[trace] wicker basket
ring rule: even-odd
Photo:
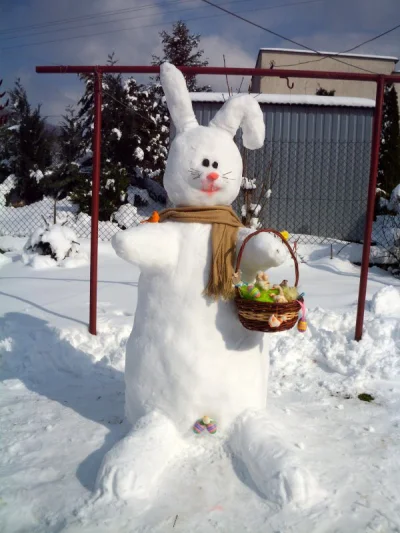
[[[296,325],[301,307],[298,301],[294,301],[280,304],[276,303],[260,302],[256,300],[249,300],[241,297],[238,287],[236,289],[235,301],[237,308],[240,322],[246,329],[263,332],[277,332],[291,329]],[[239,271],[244,248],[249,240],[258,234],[264,232],[274,234],[279,237],[288,249],[294,262],[295,270],[295,286],[297,287],[299,279],[299,272],[298,263],[292,248],[284,238],[278,231],[270,229],[261,229],[249,235],[243,242],[238,255],[235,272]],[[286,315],[287,320],[283,321],[279,327],[272,328],[268,322],[273,314],[279,319]]]

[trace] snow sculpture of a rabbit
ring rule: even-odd
[[[97,489],[101,494],[111,493],[122,499],[144,500],[149,498],[169,460],[179,453],[185,437],[195,438],[190,430],[197,418],[207,415],[218,421],[218,431],[226,434],[233,452],[241,457],[258,487],[268,498],[283,502],[296,497],[294,486],[301,486],[297,499],[304,498],[305,476],[290,464],[282,476],[282,460],[275,461],[274,456],[284,456],[278,437],[273,434],[263,410],[266,404],[268,363],[267,336],[244,329],[238,321],[233,302],[213,301],[201,293],[207,282],[211,260],[211,224],[168,222],[145,224],[117,234],[112,244],[120,257],[138,266],[141,272],[138,290],[138,300],[133,329],[127,346],[125,378],[126,388],[126,416],[133,425],[132,431],[105,456],[97,478]],[[253,150],[263,145],[265,128],[260,107],[250,95],[240,95],[228,100],[207,127],[198,126],[183,75],[172,64],[164,63],[161,67],[161,81],[177,134],[171,145],[164,178],[164,184],[170,199],[177,206],[200,206],[231,205],[239,193],[242,179],[242,159],[233,138],[238,128],[242,128],[244,145]],[[280,265],[286,258],[286,250],[280,241],[270,234],[258,234],[246,247],[241,266],[243,279],[254,279],[256,272]],[[237,248],[250,230],[240,227]]]

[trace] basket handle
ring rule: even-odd
[[[295,271],[295,282],[294,286],[297,287],[299,280],[299,269],[298,262],[291,246],[281,234],[281,233],[275,230],[271,229],[260,229],[248,235],[244,240],[239,251],[237,259],[235,272],[239,272],[241,261],[245,246],[249,240],[257,235],[257,234],[265,232],[267,233],[271,233],[279,237],[285,245],[289,251],[294,263]]]

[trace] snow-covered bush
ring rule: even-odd
[[[376,216],[373,227],[372,240],[384,249],[386,263],[391,265],[390,271],[397,276],[400,274],[400,184],[393,189],[385,209],[381,215]]]
[[[77,257],[79,249],[79,245],[76,234],[71,228],[58,224],[38,228],[32,233],[25,244],[22,257],[25,264],[40,268],[57,265],[70,266],[66,264],[66,260]]]

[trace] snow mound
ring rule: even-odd
[[[374,295],[372,299],[371,306],[371,312],[378,316],[390,316],[397,315],[400,319],[400,291],[396,288],[392,286],[386,286],[376,293]]]
[[[88,262],[86,257],[80,256],[77,261],[79,243],[77,241],[76,233],[70,228],[58,224],[54,224],[45,228],[37,228],[30,236],[24,247],[24,251],[22,257],[24,263],[38,269],[46,268],[60,265],[68,267],[79,266]]]
[[[400,375],[400,292],[392,287],[388,287],[376,292],[369,306],[371,311],[366,311],[363,338],[359,343],[354,340],[354,328],[356,316],[356,310],[344,313],[319,308],[311,309],[307,316],[308,330],[300,336],[295,329],[271,338],[271,378],[272,392],[282,393],[291,391],[304,392],[312,387],[308,374],[315,374],[316,369],[319,377],[316,381],[320,387],[336,395],[341,393],[356,395],[362,392],[371,381],[397,379]],[[391,317],[385,310],[391,308]]]
[[[1,267],[11,262],[12,261],[10,257],[3,255],[5,254],[0,253],[0,267]]]

